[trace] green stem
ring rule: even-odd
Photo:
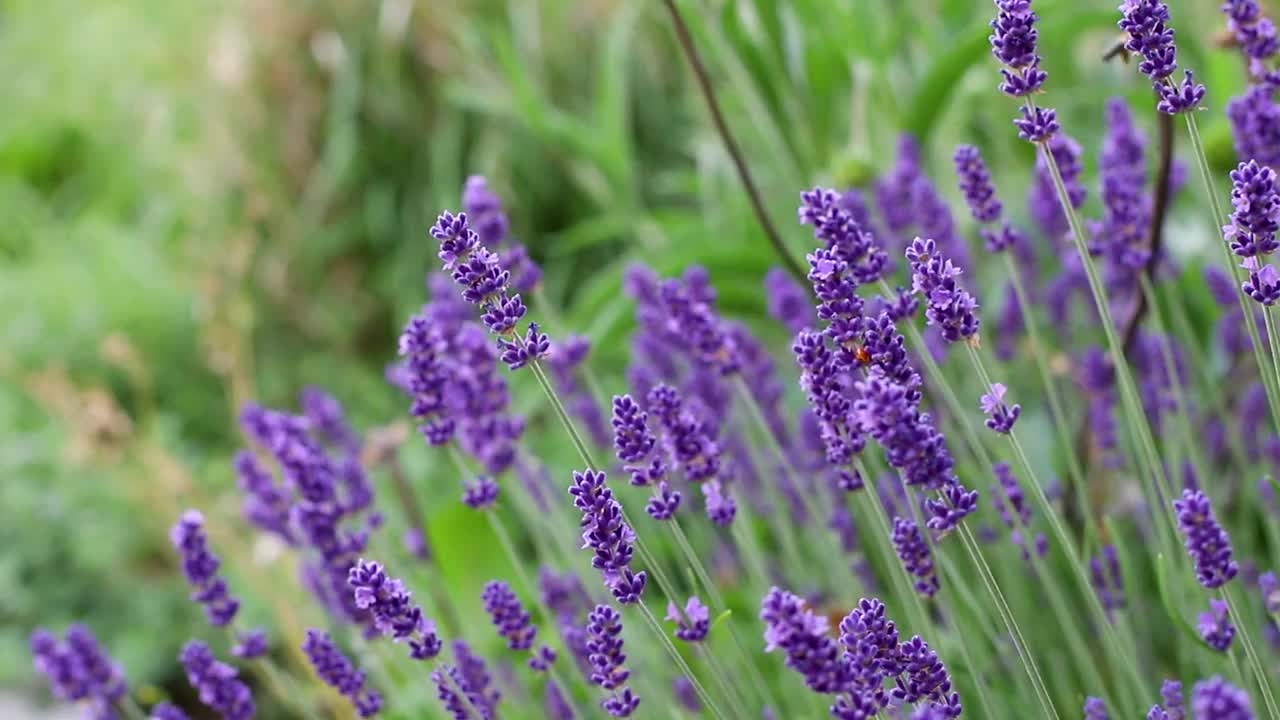
[[[1228,587],[1224,585],[1222,589],[1222,596],[1228,606],[1230,615],[1235,624],[1251,668],[1258,684],[1269,715],[1274,720],[1280,720],[1280,711],[1271,686],[1270,675],[1266,667],[1260,658],[1253,643],[1248,629],[1249,619],[1240,614],[1239,609]]]
[[[695,691],[703,702],[717,718],[727,718],[694,674],[659,622],[641,598],[636,604],[654,634],[658,636],[669,654],[682,672],[690,681]]]

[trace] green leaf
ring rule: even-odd
[[[1160,553],[1155,557],[1156,572],[1159,595],[1167,614],[1171,617],[1178,628],[1198,645],[1213,652],[1218,652],[1204,641],[1194,627],[1184,618],[1174,602],[1168,586],[1168,576],[1167,563],[1164,554]]]

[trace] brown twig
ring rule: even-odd
[[[790,273],[804,286],[808,285],[807,272],[786,247],[776,227],[769,216],[740,149],[724,118],[707,70],[698,52],[690,32],[673,0],[664,0],[681,47],[690,64],[703,97],[711,114],[713,122],[725,148],[732,160],[740,180],[748,196],[757,219],[774,249]]]

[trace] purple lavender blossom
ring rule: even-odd
[[[647,486],[660,481],[666,476],[666,465],[660,452],[654,453],[659,441],[648,425],[648,415],[629,394],[613,397],[611,423],[614,432],[613,443],[617,458],[625,464],[623,469],[631,475],[631,484],[637,486]]]
[[[918,525],[912,520],[896,517],[893,523],[892,542],[905,570],[916,579],[914,586],[918,593],[931,598],[938,592],[939,585],[931,552]]]
[[[897,147],[897,159],[893,169],[878,181],[875,190],[877,203],[889,234],[900,241],[902,233],[915,223],[915,209],[913,205],[912,190],[922,173],[919,142],[907,132],[898,136]]]
[[[1201,637],[1207,645],[1220,652],[1225,652],[1229,649],[1236,634],[1236,629],[1229,616],[1227,603],[1214,597],[1210,602],[1209,611],[1199,615],[1197,628]]]
[[[72,702],[84,699],[93,691],[94,687],[75,655],[49,631],[41,628],[33,632],[30,639],[30,650],[36,671],[44,676],[54,697],[63,701]]]
[[[646,513],[655,520],[670,520],[679,509],[682,499],[682,493],[672,490],[669,484],[665,480],[659,482],[652,496],[646,504]]]
[[[993,503],[1005,524],[1010,528],[1012,542],[1022,549],[1024,558],[1030,559],[1030,550],[1028,538],[1024,535],[1031,521],[1031,510],[1021,486],[1007,463],[997,463],[992,469],[998,480],[998,485],[992,487]],[[1036,537],[1034,544],[1037,555],[1043,555],[1047,547],[1047,538],[1042,534]]]
[[[843,662],[838,644],[828,633],[829,625],[827,618],[810,610],[801,598],[774,586],[763,599],[760,617],[766,626],[764,636],[766,652],[781,650],[786,656],[785,665],[802,675],[809,689],[822,693],[840,693],[847,687],[851,678],[851,668]]]
[[[181,555],[184,573],[194,590],[191,599],[203,605],[209,622],[216,627],[228,626],[234,619],[239,609],[239,601],[230,594],[225,579],[218,576],[221,560],[208,548],[208,539],[204,529],[204,518],[198,510],[187,510],[171,530],[170,537],[173,545]]]
[[[1004,66],[1001,70],[1004,80],[1000,86],[1000,91],[1013,97],[1030,96],[1040,90],[1047,78],[1047,73],[1040,69],[1040,57],[1037,52],[1038,30],[1034,27],[1038,17],[1031,8],[1031,0],[995,0],[999,12],[991,24],[994,32],[989,38],[993,54]]]
[[[200,641],[192,640],[183,647],[180,658],[190,685],[196,690],[201,703],[216,711],[226,720],[248,720],[254,717],[256,707],[249,687],[237,679],[238,673],[235,668],[217,660],[207,645]]]
[[[152,707],[149,716],[149,720],[189,720],[189,716],[179,707],[170,703],[162,702]]]
[[[1242,162],[1231,174],[1233,211],[1230,225],[1223,227],[1224,237],[1236,255],[1243,258],[1248,258],[1273,254],[1280,246],[1275,235],[1280,227],[1280,192],[1277,187],[1276,172],[1268,167],[1260,165],[1255,161]]]
[[[544,711],[548,720],[577,720],[572,708],[568,703],[559,685],[554,681],[548,681],[545,694]]]
[[[1056,111],[1050,108],[1021,106],[1020,111],[1023,117],[1014,119],[1013,123],[1019,131],[1019,137],[1033,143],[1046,143],[1052,140],[1062,128],[1056,117]]]
[[[590,614],[587,629],[590,660],[593,670],[590,678],[594,684],[613,692],[601,705],[613,717],[629,717],[639,704],[639,700],[624,686],[631,673],[624,665],[626,656],[623,650],[621,614],[607,605],[597,605]]]
[[[489,188],[486,178],[477,175],[469,177],[464,185],[462,204],[478,235],[481,243],[490,248],[501,249],[502,269],[510,273],[513,287],[519,292],[531,292],[539,286],[542,275],[541,268],[531,259],[525,246],[513,241],[509,247],[503,247],[510,238],[510,224],[500,198]]]
[[[520,651],[530,650],[537,638],[537,628],[532,622],[531,616],[507,583],[493,580],[486,585],[482,594],[482,602],[498,631],[499,635],[506,639],[510,649]]]
[[[1266,77],[1266,62],[1273,58],[1280,49],[1280,43],[1274,23],[1263,15],[1258,0],[1225,0],[1221,9],[1227,17],[1227,25],[1245,56],[1249,59],[1251,73],[1256,77]]]
[[[1087,697],[1084,706],[1084,720],[1110,720],[1110,716],[1105,703],[1101,698],[1095,697]]]
[[[891,692],[895,699],[908,703],[918,703],[926,701],[944,711],[946,717],[953,718],[960,716],[962,709],[958,693],[952,691],[952,681],[949,673],[937,655],[921,637],[917,635],[902,643],[898,649],[902,670],[902,677]]]
[[[822,242],[834,259],[844,263],[852,277],[860,284],[869,284],[880,278],[884,272],[888,259],[883,249],[875,243],[873,236],[859,224],[851,212],[840,203],[840,195],[833,190],[819,187],[803,193],[801,197],[802,203],[798,212],[801,224],[813,225],[815,237]]]
[[[487,665],[482,657],[473,652],[469,644],[462,639],[452,641],[451,647],[457,663],[457,669],[462,681],[462,687],[473,705],[477,708],[486,719],[496,716],[496,707],[501,698],[501,693],[494,684]]]
[[[269,640],[266,630],[262,628],[256,628],[238,632],[236,636],[236,642],[233,646],[231,652],[233,656],[243,659],[254,659],[265,656],[270,650]]]
[[[1255,716],[1251,709],[1249,697],[1247,692],[1230,684],[1218,675],[1200,682],[1193,687],[1190,705],[1193,717],[1197,720],[1253,720]]]
[[[410,413],[422,422],[418,429],[432,445],[444,445],[452,439],[455,431],[455,424],[449,413],[445,395],[450,383],[450,379],[443,355],[447,348],[447,343],[440,328],[432,324],[423,313],[411,318],[399,340],[399,354],[405,358],[405,367],[409,393],[412,398]]]
[[[364,672],[358,670],[325,632],[315,629],[308,629],[302,649],[320,679],[343,695],[348,698],[362,718],[374,717],[382,708],[382,696],[374,690],[366,687],[366,677]]]
[[[1274,88],[1267,84],[1251,86],[1245,93],[1228,102],[1226,113],[1231,125],[1237,157],[1241,160],[1254,160],[1261,164],[1276,168],[1280,167],[1280,104],[1276,101]]]
[[[1265,307],[1270,307],[1280,300],[1280,274],[1274,265],[1268,262],[1260,265],[1258,258],[1252,257],[1244,260],[1240,265],[1248,272],[1248,277],[1241,285],[1241,290],[1249,297]]]
[[[1124,586],[1124,581],[1119,562],[1118,554],[1114,545],[1105,545],[1100,555],[1091,557],[1089,563],[1091,585],[1097,594],[1104,609],[1108,612],[1125,608],[1126,600]]]
[[[839,368],[837,359],[820,334],[803,330],[797,337],[792,348],[801,369],[800,384],[808,399],[809,405],[818,421],[827,462],[834,467],[844,467],[865,447],[865,439],[859,425],[850,413],[852,406],[843,389],[843,374]]]
[[[981,407],[984,414],[988,416],[985,422],[987,427],[998,433],[1009,434],[1020,415],[1021,409],[1020,404],[1007,405],[1003,399],[1008,390],[1002,383],[993,383],[989,393],[981,396]]]
[[[65,634],[65,650],[79,676],[79,680],[87,689],[87,695],[94,701],[90,704],[96,709],[101,708],[104,713],[127,695],[128,687],[122,666],[105,652],[92,632],[84,625],[74,624],[69,626]]]
[[[978,222],[984,224],[994,223],[1000,219],[1003,208],[991,180],[990,174],[978,148],[970,145],[961,145],[956,150],[953,158],[960,189],[964,196],[973,217]]]
[[[710,611],[696,596],[691,596],[685,605],[683,611],[673,602],[669,602],[665,621],[677,623],[676,637],[684,642],[695,643],[703,641],[709,633],[710,627]]]
[[[797,333],[806,328],[813,327],[815,322],[812,305],[805,291],[791,276],[786,270],[774,266],[766,274],[764,284],[769,315],[784,325],[792,334]]]
[[[592,566],[601,571],[605,583],[619,603],[628,604],[638,602],[645,586],[646,572],[633,573],[630,564],[634,553],[635,533],[624,517],[622,507],[606,484],[606,476],[602,471],[573,472],[573,482],[568,491],[573,498],[575,507],[582,512],[583,547],[593,551]]]
[[[420,606],[412,603],[412,595],[400,580],[389,577],[379,563],[361,559],[349,570],[348,583],[352,589],[356,606],[369,612],[372,617],[374,626],[380,633],[392,637],[396,643],[407,641],[410,648],[410,656],[417,660],[428,660],[436,657],[443,646],[436,632],[434,623],[426,619]]]
[[[1260,575],[1258,579],[1258,584],[1263,603],[1263,606],[1267,613],[1274,615],[1280,614],[1280,583],[1275,572],[1268,571]]]
[[[1145,139],[1136,127],[1131,111],[1122,98],[1111,98],[1106,106],[1107,128],[1100,164],[1100,171],[1105,218],[1101,226],[1101,234],[1105,239],[1105,249],[1112,261],[1121,267],[1136,270],[1146,267],[1150,254],[1146,233],[1149,222],[1151,199],[1143,192],[1146,176]]]
[[[680,705],[686,710],[691,713],[698,714],[702,712],[702,704],[692,683],[686,675],[680,675],[672,680],[672,688],[673,694]]]
[[[1173,29],[1169,27],[1170,17],[1168,6],[1160,0],[1125,0],[1120,7],[1122,18],[1117,25],[1129,35],[1124,49],[1143,57],[1138,69],[1150,78],[1161,99],[1156,108],[1165,114],[1177,114],[1198,108],[1205,94],[1205,87],[1194,82],[1193,74],[1188,70],[1184,72],[1184,79],[1180,86],[1170,79],[1177,68],[1177,51]]]
[[[660,429],[663,443],[678,469],[692,482],[700,482],[715,477],[719,471],[721,451],[708,424],[698,420],[685,406],[685,402],[678,390],[668,385],[659,384],[651,388],[647,396],[648,407],[656,427]]]
[[[1216,303],[1223,308],[1231,308],[1237,305],[1237,286],[1229,273],[1216,265],[1206,265],[1204,269],[1204,279],[1207,286]]]
[[[1216,520],[1209,498],[1201,491],[1184,490],[1182,498],[1174,501],[1179,527],[1185,537],[1185,546],[1196,566],[1197,576],[1203,586],[1211,589],[1220,587],[1237,575],[1238,565],[1232,558],[1232,549],[1229,536]]]
[[[462,499],[464,504],[473,509],[482,510],[492,509],[496,504],[500,494],[500,487],[492,477],[486,476],[480,476],[473,480],[465,483]]]
[[[546,357],[550,350],[550,341],[548,336],[540,331],[539,326],[536,322],[531,322],[522,338],[508,339],[504,337],[499,338],[500,359],[512,370],[518,370],[539,359]]]
[[[237,484],[243,493],[242,514],[249,523],[266,532],[274,534],[292,545],[296,540],[289,526],[289,510],[291,502],[291,495],[288,490],[276,482],[270,470],[264,467],[255,455],[246,449],[237,453],[233,464],[237,474]]]
[[[701,486],[704,499],[707,517],[715,524],[722,527],[732,524],[737,512],[737,502],[724,485],[719,479],[714,479],[704,482]]]
[[[1166,680],[1162,683],[1161,694],[1163,705],[1160,709],[1166,714],[1159,720],[1185,720],[1185,705],[1182,682],[1175,680]]]
[[[957,279],[962,271],[948,258],[942,256],[936,243],[931,239],[916,238],[906,252],[906,256],[911,265],[912,271],[913,290],[921,295],[926,301],[926,317],[930,325],[939,327],[944,338],[949,342],[955,342],[963,338],[970,338],[977,334],[980,324],[976,314],[978,305],[972,295],[958,285]]]

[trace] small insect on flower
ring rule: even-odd
[[[855,351],[855,357],[862,366],[867,366],[871,364],[872,360],[872,356],[865,346],[859,346]]]

